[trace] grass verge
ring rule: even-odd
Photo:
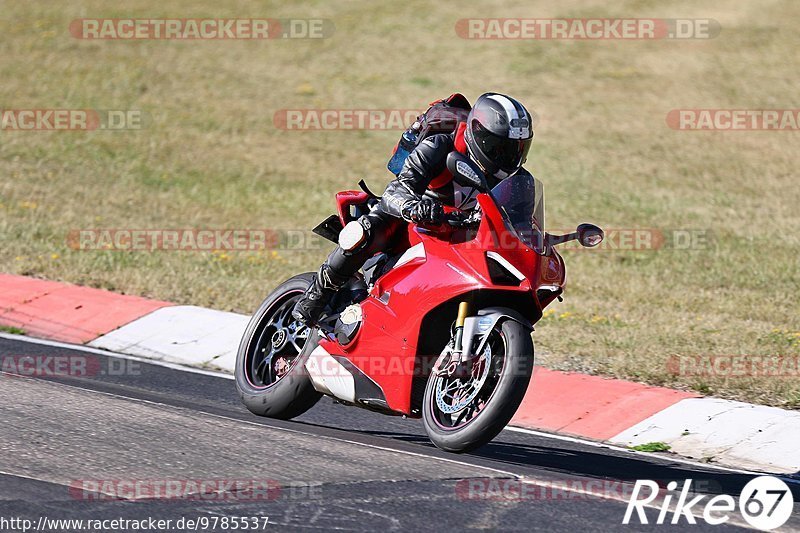
[[[671,0],[656,3],[626,0],[607,8],[590,2],[524,3],[494,1],[468,6],[409,1],[391,6],[367,2],[190,2],[142,1],[126,10],[101,2],[5,2],[0,45],[0,101],[5,109],[79,108],[140,110],[147,116],[142,130],[78,132],[0,132],[0,270],[249,314],[272,287],[291,275],[316,268],[328,251],[318,240],[256,253],[77,251],[68,246],[69,230],[92,228],[263,228],[302,235],[333,210],[333,192],[353,187],[362,176],[377,190],[390,180],[384,164],[400,131],[286,131],[275,127],[272,116],[281,109],[409,109],[458,90],[472,99],[488,89],[516,95],[541,117],[528,166],[547,184],[549,227],[566,229],[588,220],[610,229],[658,231],[667,237],[660,249],[565,251],[570,283],[564,299],[536,328],[539,362],[552,368],[612,376],[789,408],[800,408],[799,376],[682,375],[669,365],[672,357],[800,357],[800,273],[800,189],[796,181],[797,132],[682,132],[666,127],[666,113],[677,108],[783,108],[796,106],[800,40],[793,23],[800,15],[800,4],[790,1],[723,0],[711,6]],[[470,17],[712,17],[723,29],[716,39],[680,41],[469,41],[456,36],[455,21]],[[69,36],[69,22],[81,17],[247,17],[252,16],[325,18],[335,22],[335,34],[329,39],[250,41],[82,41]]]

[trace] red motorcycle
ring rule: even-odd
[[[325,394],[340,402],[388,414],[422,418],[428,436],[437,447],[454,452],[466,452],[489,442],[508,424],[523,399],[533,371],[534,359],[531,332],[546,306],[561,295],[565,284],[565,264],[553,246],[575,239],[588,248],[602,242],[603,230],[591,224],[581,224],[574,233],[556,236],[544,232],[544,196],[541,181],[526,175],[507,178],[489,191],[482,173],[465,157],[452,152],[446,164],[458,183],[479,190],[476,208],[470,212],[448,210],[446,224],[436,228],[409,225],[399,245],[371,258],[357,275],[337,293],[320,325],[312,330],[291,318],[292,306],[313,280],[314,273],[299,274],[283,283],[267,297],[251,319],[239,347],[235,375],[240,397],[251,413],[286,420],[306,412]],[[332,215],[313,231],[335,242],[344,225],[368,211],[378,200],[361,182],[362,190],[337,193],[338,215]]]

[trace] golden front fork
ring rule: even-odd
[[[459,305],[456,324],[455,339],[455,352],[460,354],[462,350],[463,331],[465,320],[469,312],[469,303],[462,301]]]

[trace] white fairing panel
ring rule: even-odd
[[[351,403],[355,403],[355,387],[352,374],[323,348],[318,345],[306,361],[305,366],[310,376],[313,386],[317,391]]]
[[[417,258],[426,258],[426,255],[423,243],[418,243],[408,249],[403,253],[395,264],[394,268],[401,266]]]
[[[522,281],[526,279],[524,275],[512,264],[504,257],[498,253],[491,251],[486,252],[486,256],[496,261],[506,269],[510,273],[520,281]]]

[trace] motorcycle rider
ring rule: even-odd
[[[367,214],[347,224],[339,236],[339,244],[320,268],[314,281],[292,310],[294,318],[308,325],[315,325],[334,295],[363,265],[372,256],[391,245],[398,229],[405,223],[433,226],[441,225],[444,216],[443,203],[463,210],[474,206],[476,191],[456,184],[446,166],[447,156],[455,150],[470,158],[484,173],[491,186],[510,176],[525,171],[522,166],[526,159],[534,135],[531,116],[522,104],[511,97],[497,93],[486,93],[480,96],[470,111],[465,124],[461,123],[452,134],[437,134],[427,137],[409,154],[396,178],[388,184],[378,204]]]

